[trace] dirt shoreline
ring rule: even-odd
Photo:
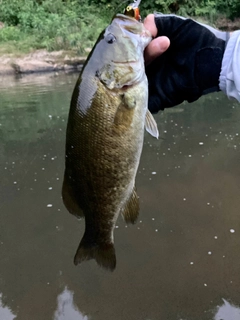
[[[75,53],[68,51],[61,51],[49,52],[45,50],[38,50],[34,52],[23,56],[17,57],[11,54],[7,55],[7,54],[0,56],[0,76],[9,75],[23,74],[38,73],[64,71],[68,72],[81,70],[86,58],[85,56],[78,56],[73,54]]]
[[[46,50],[37,50],[32,53],[20,56],[9,54],[0,55],[0,76],[21,74],[42,73],[62,71],[68,72],[81,70],[83,65],[86,60],[86,56],[78,56],[76,52],[63,50],[59,51],[49,52]],[[240,18],[237,18],[233,21],[230,20],[223,17],[219,17],[215,23],[215,27],[223,31],[232,31],[236,30],[240,28]],[[87,48],[86,52],[89,53],[90,49],[91,48]]]

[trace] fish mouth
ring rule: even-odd
[[[113,63],[121,65],[121,64],[125,65],[126,64],[135,64],[139,62],[138,60],[133,60],[121,62],[113,60],[112,61]]]
[[[122,21],[129,21],[129,25],[127,24],[122,26],[122,28],[132,33],[135,33],[133,28],[133,31],[132,29],[132,25],[144,25],[142,24],[144,23],[140,22],[133,17],[122,14],[116,14],[113,19],[118,19]],[[149,30],[145,29],[142,33],[135,32],[137,33],[142,37],[148,37],[152,38],[151,32]],[[136,29],[137,30],[138,26]]]
[[[115,15],[113,19],[118,18],[122,20],[128,20],[136,22],[137,22],[141,23],[138,21],[133,17],[129,16],[119,13]]]

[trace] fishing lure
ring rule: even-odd
[[[124,15],[130,16],[134,18],[138,21],[141,21],[140,11],[139,9],[139,5],[141,1],[142,0],[135,0],[135,1],[126,7],[124,11]]]

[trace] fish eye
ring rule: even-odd
[[[110,33],[106,35],[105,39],[107,42],[107,43],[111,44],[116,41],[116,37],[112,34]]]

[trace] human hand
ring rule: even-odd
[[[157,35],[158,31],[155,22],[154,14],[150,14],[145,18],[144,23],[145,28],[151,32],[153,39],[150,43],[146,48],[144,53],[145,61],[146,66],[168,49],[169,45],[170,45],[170,41],[166,36],[162,36],[155,38]]]
[[[173,15],[166,15],[156,14],[147,16],[144,22],[145,27],[150,31],[155,38],[145,50],[146,66],[146,72],[149,83],[149,108],[151,112],[155,113],[166,108],[175,106],[186,100],[190,102],[197,100],[201,95],[215,91],[219,91],[219,77],[221,70],[221,65],[226,43],[228,39],[226,32],[221,32],[215,29],[192,20]]]

